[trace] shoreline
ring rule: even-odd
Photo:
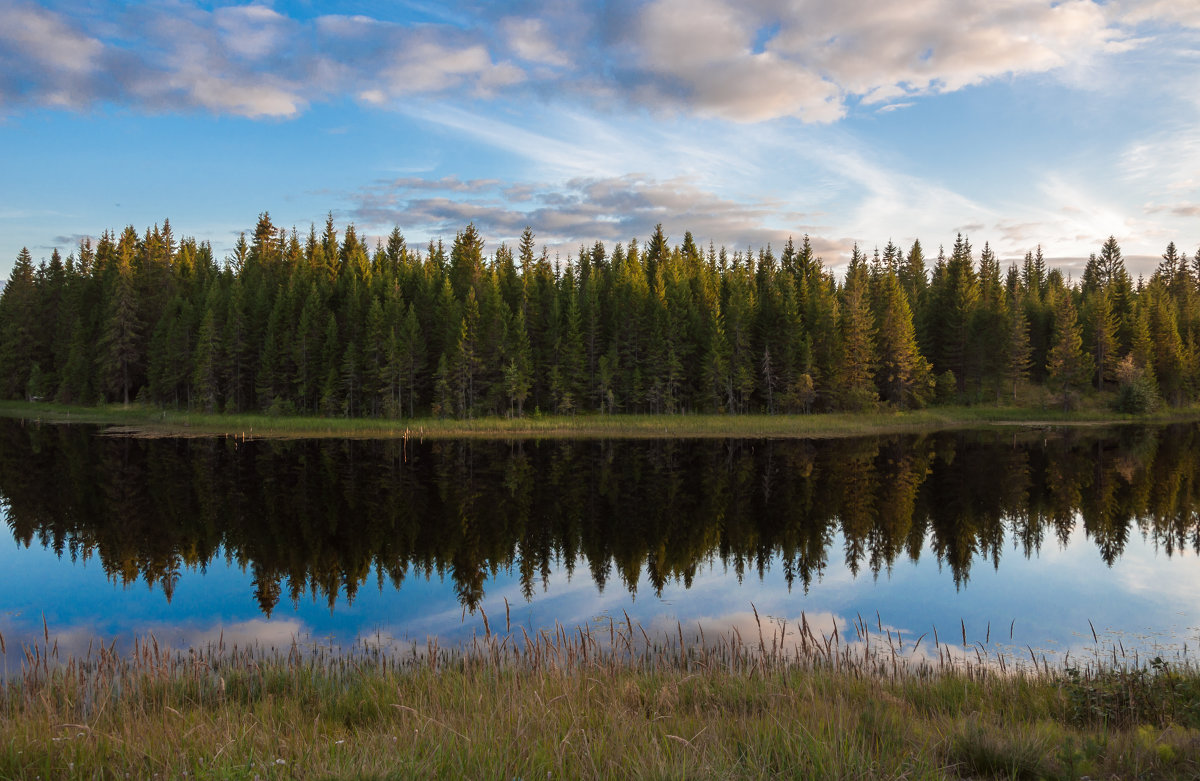
[[[218,414],[163,410],[135,405],[91,407],[65,406],[49,402],[0,402],[0,417],[49,424],[79,424],[100,426],[104,435],[150,438],[223,437],[287,439],[333,438],[346,439],[711,439],[820,439],[1002,427],[1039,428],[1151,425],[1200,420],[1200,407],[1182,407],[1142,416],[1125,415],[1097,406],[1066,413],[1037,406],[972,406],[940,407],[904,412],[828,413],[805,415],[723,415],[719,414],[530,416],[523,418],[490,418],[462,419],[415,418],[394,420],[362,418],[274,417],[266,415]]]

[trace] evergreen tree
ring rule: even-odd
[[[108,389],[128,405],[131,399],[131,393],[135,388],[135,376],[141,356],[138,350],[143,324],[138,318],[131,259],[128,251],[122,251],[119,255],[113,283],[107,297],[109,304],[101,339],[101,359],[105,361],[108,374]]]
[[[220,398],[222,353],[221,325],[218,314],[221,309],[221,302],[218,288],[214,285],[208,293],[196,340],[192,381],[195,402],[203,412],[215,412],[220,410]]]
[[[1011,385],[1013,401],[1017,400],[1017,390],[1020,383],[1027,379],[1032,353],[1029,336],[1029,329],[1023,302],[1018,292],[1009,297],[1006,309],[1006,331],[1003,355],[1006,378]]]
[[[1115,372],[1118,362],[1117,325],[1112,312],[1109,291],[1097,287],[1085,300],[1085,310],[1087,317],[1087,333],[1096,372],[1095,380],[1097,389],[1103,390],[1106,382],[1115,379]]]
[[[1187,394],[1187,383],[1185,346],[1178,329],[1176,315],[1170,304],[1166,289],[1160,283],[1152,282],[1146,291],[1151,351],[1153,356],[1153,373],[1163,398],[1171,404],[1177,406],[1183,403]]]
[[[841,329],[844,351],[840,374],[843,405],[851,409],[861,409],[872,405],[878,400],[874,382],[877,366],[877,356],[875,344],[875,330],[868,297],[868,281],[865,261],[857,264],[852,260],[843,290]]]
[[[506,333],[508,341],[505,352],[509,357],[509,362],[504,371],[505,392],[509,399],[509,416],[524,417],[524,404],[529,395],[532,384],[531,348],[526,330],[523,313],[518,309],[511,317],[510,325]]]
[[[1092,370],[1091,359],[1084,351],[1081,333],[1076,310],[1069,294],[1065,293],[1059,297],[1055,311],[1055,338],[1049,354],[1047,369],[1049,383],[1061,393],[1064,409],[1070,409],[1073,403],[1072,392],[1090,379]]]
[[[388,357],[389,351],[389,329],[381,299],[372,297],[367,316],[366,339],[362,353],[363,369],[363,384],[364,412],[376,418],[383,413],[391,375]]]
[[[307,412],[316,412],[321,382],[325,378],[321,361],[324,331],[326,324],[324,317],[325,309],[321,294],[315,282],[310,282],[292,344],[292,361],[295,371],[292,379],[293,395],[298,409]]]
[[[923,406],[928,399],[930,370],[917,345],[911,311],[897,275],[889,271],[881,281],[880,307],[876,319],[876,338],[879,360],[876,380],[882,399],[902,409],[912,406]]]
[[[25,395],[35,357],[33,351],[37,292],[35,287],[32,257],[27,248],[22,248],[18,255],[8,281],[0,295],[0,381],[2,385],[4,398],[18,398]]]
[[[398,379],[399,401],[401,408],[407,402],[409,417],[414,417],[418,398],[421,392],[426,358],[425,345],[420,324],[413,306],[410,304],[398,330],[395,364]]]
[[[930,321],[928,346],[932,356],[935,370],[939,372],[951,371],[956,379],[958,393],[965,392],[969,364],[973,356],[970,351],[971,320],[979,295],[979,284],[973,265],[970,243],[959,233],[950,258],[945,263],[940,262],[930,292]]]

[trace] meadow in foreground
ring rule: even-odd
[[[627,620],[533,634],[514,626],[493,634],[485,616],[483,630],[468,648],[439,649],[434,641],[389,654],[365,645],[346,651],[323,648],[166,650],[145,639],[127,656],[101,646],[81,658],[60,660],[48,632],[37,648],[7,649],[8,676],[0,690],[0,778],[113,777],[205,778],[378,777],[573,778],[630,777],[946,778],[1195,778],[1200,771],[1200,671],[1190,661],[1098,653],[1087,664],[987,655],[975,644],[924,638],[904,641],[859,619],[850,633],[826,635],[805,624],[787,628],[762,621],[756,637],[650,632]]]

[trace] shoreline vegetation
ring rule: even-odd
[[[625,618],[531,634],[481,613],[482,627],[468,647],[443,650],[434,640],[386,653],[365,643],[349,650],[320,647],[230,648],[220,643],[179,653],[142,637],[126,655],[100,644],[80,658],[61,659],[48,627],[34,647],[6,649],[6,678],[0,678],[0,777],[137,777],[242,778],[349,777],[596,778],[614,777],[967,778],[1195,778],[1200,769],[1200,671],[1187,656],[1143,658],[1098,638],[1087,659],[1049,663],[1030,649],[988,652],[963,629],[961,642],[932,634],[906,639],[860,618],[839,632],[822,631],[804,619],[790,627],[757,615],[746,631],[704,635],[702,628],[647,629]]]
[[[345,418],[208,413],[168,410],[146,405],[73,406],[47,402],[0,401],[0,416],[47,424],[80,424],[101,426],[105,434],[144,437],[224,437],[290,439],[325,438],[391,439],[402,438],[435,439],[471,438],[498,439],[776,438],[816,439],[1008,426],[1032,428],[1174,423],[1200,420],[1200,406],[1161,408],[1152,414],[1134,415],[1118,413],[1100,401],[1091,400],[1067,412],[1056,406],[952,406],[919,410],[813,414],[749,415],[706,414],[644,415],[623,414],[533,415],[517,418],[492,416],[467,419],[426,417],[409,419]]]

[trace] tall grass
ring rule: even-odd
[[[1057,407],[980,405],[935,408],[902,412],[884,410],[810,415],[727,415],[705,414],[656,415],[534,415],[522,418],[485,417],[470,419],[419,418],[396,420],[367,418],[278,417],[255,414],[206,414],[138,406],[73,407],[46,403],[0,402],[0,415],[50,423],[78,422],[110,427],[110,433],[150,436],[179,436],[391,438],[784,438],[817,438],[885,434],[1006,424],[1065,425],[1189,420],[1200,416],[1196,408],[1169,409],[1154,416],[1122,416],[1104,405],[1093,404],[1068,413]]]
[[[481,615],[482,626],[470,644],[447,649],[430,640],[396,653],[366,642],[347,650],[324,647],[164,649],[152,638],[138,641],[128,655],[98,644],[81,658],[59,659],[47,628],[40,643],[15,651],[21,663],[0,689],[0,778],[57,777],[432,777],[542,778],[546,777],[1031,778],[1134,777],[1195,778],[1200,772],[1200,670],[1182,659],[1135,667],[1129,659],[1069,667],[983,654],[980,644],[953,645],[924,636],[918,644],[859,619],[850,631],[822,633],[804,619],[790,626],[757,618],[752,634],[706,634],[702,628],[647,629],[626,617],[536,632]]]

